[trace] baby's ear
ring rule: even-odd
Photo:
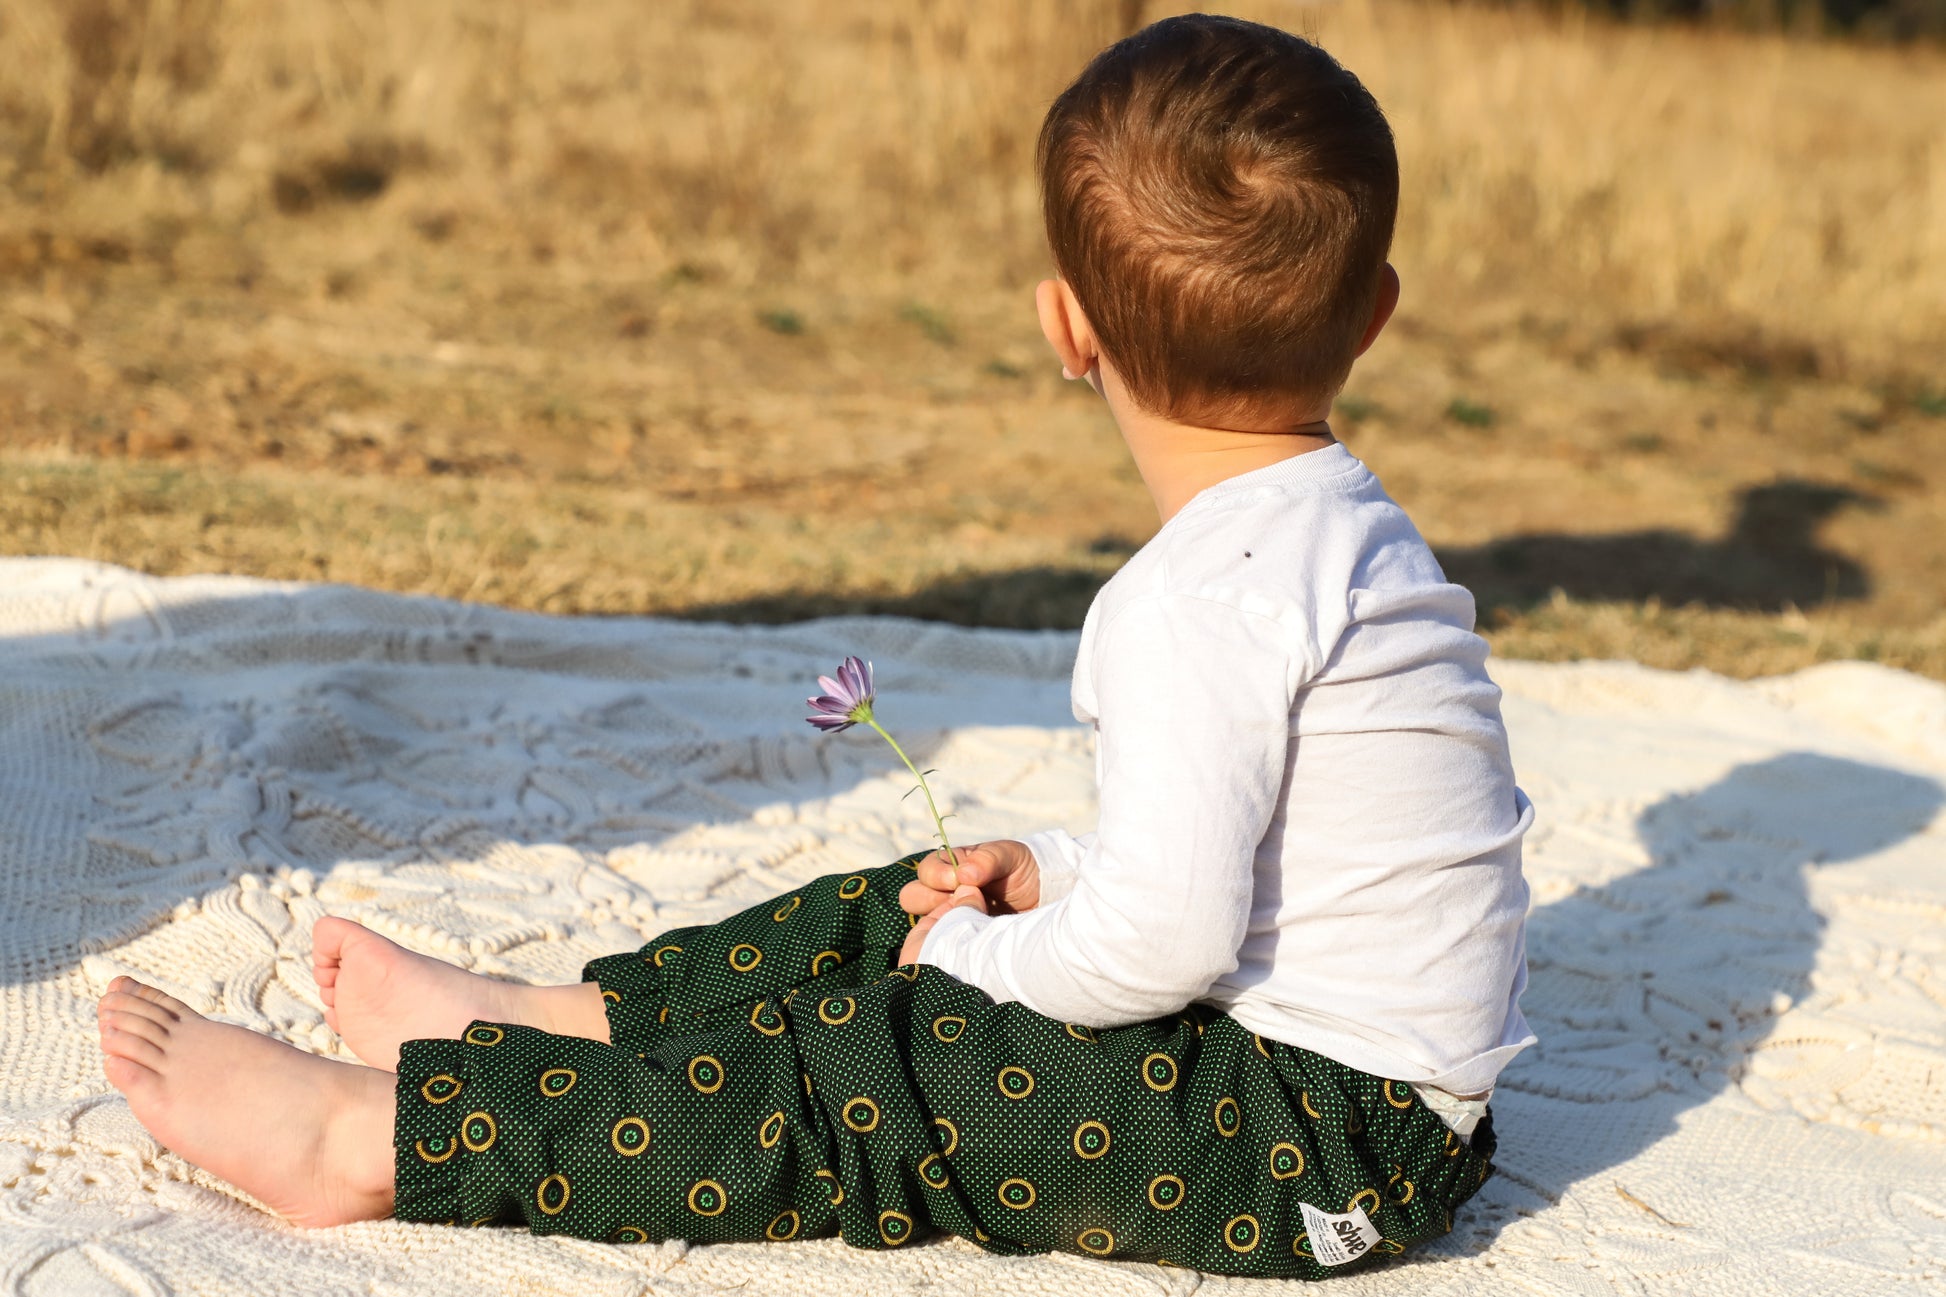
[[[1382,267],[1378,294],[1375,300],[1373,316],[1366,329],[1353,358],[1361,356],[1368,350],[1391,318],[1399,302],[1401,293],[1401,282],[1396,269],[1388,262]]]
[[[1042,281],[1036,289],[1036,307],[1043,334],[1062,366],[1063,376],[1071,380],[1086,378],[1094,368],[1099,355],[1098,343],[1084,312],[1066,281],[1056,278]]]

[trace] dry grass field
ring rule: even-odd
[[[1076,625],[1094,586],[1154,529],[1153,514],[1100,406],[1045,358],[1031,316],[1031,285],[1044,271],[1030,165],[1044,104],[1095,48],[1166,8],[1133,0],[414,0],[293,4],[270,0],[5,0],[0,33],[0,552],[83,554],[163,573],[216,570],[351,582],[550,610],[772,619],[867,608],[996,625]],[[1946,132],[1946,53],[1597,23],[1528,11],[1346,0],[1323,8],[1251,3],[1235,10],[1315,35],[1372,85],[1398,131],[1406,186],[1396,256],[1407,286],[1401,317],[1355,374],[1335,420],[1475,593],[1498,651],[1531,657],[1616,656],[1751,675],[1852,655],[1946,673]]]

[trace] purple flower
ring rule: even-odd
[[[872,720],[872,707],[875,697],[872,665],[855,656],[848,656],[838,670],[836,679],[826,676],[819,677],[819,685],[826,693],[806,700],[816,714],[806,718],[807,722],[825,732],[835,733]]]

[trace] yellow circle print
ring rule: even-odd
[[[782,1139],[786,1122],[785,1114],[779,1110],[773,1112],[761,1125],[759,1133],[760,1145],[766,1149],[774,1148]]]
[[[420,1140],[415,1142],[415,1151],[421,1160],[433,1164],[440,1164],[450,1159],[457,1150],[458,1146],[456,1142],[440,1138],[429,1140]]]
[[[424,1099],[431,1104],[442,1104],[457,1096],[463,1088],[463,1083],[456,1078],[446,1074],[432,1076],[423,1084],[420,1091]]]
[[[847,1127],[857,1133],[869,1133],[877,1128],[880,1120],[880,1111],[877,1104],[869,1097],[856,1096],[846,1102],[841,1111],[842,1118]]]
[[[934,1020],[931,1027],[932,1034],[943,1043],[953,1044],[962,1037],[967,1027],[965,1018],[954,1015],[942,1015]]]
[[[843,964],[843,957],[838,951],[827,949],[814,956],[810,962],[810,975],[816,977]]]
[[[619,992],[611,989],[605,989],[601,992],[601,996],[604,1002],[610,1004],[616,1004],[621,1002],[622,998]]]
[[[877,1224],[882,1240],[889,1246],[897,1246],[909,1240],[913,1234],[913,1222],[910,1216],[898,1211],[889,1210],[881,1213]]]
[[[1111,1232],[1103,1228],[1094,1228],[1082,1232],[1076,1239],[1077,1246],[1083,1251],[1096,1256],[1106,1256],[1113,1252],[1115,1241]]]
[[[687,1204],[692,1211],[701,1216],[713,1217],[722,1213],[727,1207],[727,1196],[721,1184],[713,1180],[704,1179],[697,1182],[692,1186],[687,1196]]]
[[[564,1175],[554,1174],[542,1180],[536,1190],[536,1203],[542,1213],[550,1216],[560,1214],[567,1206],[571,1193],[571,1186]]]
[[[1098,1037],[1093,1029],[1088,1027],[1070,1023],[1065,1023],[1064,1028],[1065,1033],[1076,1040],[1091,1044],[1098,1043]]]
[[[502,1028],[490,1026],[477,1026],[469,1029],[464,1038],[467,1042],[478,1046],[489,1047],[500,1044],[506,1034]]]
[[[1212,1117],[1218,1134],[1225,1138],[1235,1137],[1241,1127],[1241,1116],[1239,1106],[1234,1098],[1225,1095],[1217,1101],[1212,1110]]]
[[[765,1229],[765,1238],[771,1241],[787,1241],[795,1237],[801,1228],[802,1218],[795,1210],[786,1209],[773,1219]]]
[[[1001,1094],[1010,1099],[1023,1099],[1031,1094],[1035,1087],[1035,1081],[1032,1075],[1024,1069],[1017,1066],[1008,1066],[1001,1069],[996,1077],[996,1084]]]
[[[1411,1202],[1416,1192],[1414,1183],[1404,1177],[1402,1172],[1394,1172],[1388,1183],[1388,1194],[1395,1203],[1402,1205]]]
[[[1305,1114],[1313,1120],[1322,1120],[1322,1115],[1312,1104],[1308,1091],[1300,1091],[1300,1105]]]
[[[838,1206],[843,1204],[846,1195],[843,1187],[834,1172],[828,1169],[820,1169],[814,1173],[814,1178],[824,1181],[828,1200],[832,1206]]]
[[[784,1018],[771,1001],[765,1000],[754,1006],[749,1016],[749,1023],[756,1031],[765,1036],[774,1037],[782,1034],[786,1028],[786,1023]]]
[[[848,997],[827,999],[820,1002],[817,1011],[819,1019],[827,1025],[841,1025],[851,1020],[856,1011],[856,1001]]]
[[[1368,1187],[1359,1191],[1350,1198],[1345,1209],[1347,1213],[1363,1205],[1368,1212],[1377,1212],[1381,1205],[1380,1195],[1375,1189]]]
[[[1408,1109],[1412,1107],[1416,1096],[1408,1084],[1397,1081],[1387,1081],[1384,1086],[1386,1100],[1391,1106],[1401,1109]]]
[[[921,1179],[930,1187],[943,1190],[950,1183],[950,1176],[940,1154],[932,1153],[921,1159],[917,1168]]]
[[[1261,1240],[1261,1228],[1256,1216],[1244,1214],[1232,1218],[1224,1227],[1224,1243],[1233,1251],[1240,1254],[1246,1254],[1254,1250]]]
[[[1145,1083],[1155,1092],[1167,1092],[1174,1088],[1178,1079],[1178,1071],[1176,1061],[1168,1055],[1157,1052],[1146,1056],[1142,1064],[1142,1075]]]
[[[664,966],[665,956],[676,953],[681,953],[683,948],[678,945],[669,944],[658,948],[652,954],[651,961],[655,967],[660,968]]]
[[[621,1226],[610,1235],[611,1242],[627,1244],[637,1244],[649,1241],[649,1237],[646,1231],[637,1226]]]
[[[618,1154],[627,1157],[636,1156],[648,1148],[651,1141],[651,1129],[641,1117],[630,1116],[619,1120],[611,1130],[611,1145]]]
[[[723,1066],[714,1056],[702,1055],[693,1059],[688,1066],[688,1077],[692,1085],[699,1093],[714,1094],[722,1088],[725,1078]]]
[[[1273,1180],[1282,1180],[1294,1178],[1303,1174],[1306,1163],[1302,1149],[1290,1142],[1279,1142],[1272,1147],[1269,1153],[1269,1166]]]
[[[1003,1205],[1016,1210],[1025,1210],[1033,1205],[1037,1196],[1036,1188],[1025,1178],[1011,1178],[998,1185],[997,1197]]]
[[[802,904],[802,896],[792,896],[772,914],[773,920],[780,923],[789,918]]]
[[[869,885],[869,880],[863,875],[854,875],[844,880],[838,889],[838,896],[842,899],[848,901],[854,900],[864,895]]]
[[[578,1080],[578,1074],[569,1068],[553,1068],[544,1072],[539,1080],[539,1089],[542,1094],[549,1097],[559,1097],[569,1092]]]
[[[727,961],[732,970],[738,972],[747,972],[756,968],[762,962],[763,952],[755,946],[746,943],[735,946],[728,952]]]
[[[949,1157],[957,1150],[960,1134],[956,1124],[946,1117],[941,1116],[932,1119],[936,1132],[936,1140],[940,1140],[940,1151],[942,1155]]]
[[[1186,1186],[1183,1179],[1173,1174],[1163,1174],[1154,1178],[1148,1185],[1147,1194],[1151,1206],[1159,1210],[1171,1210],[1182,1203],[1186,1194]]]
[[[1078,1156],[1087,1160],[1098,1159],[1108,1152],[1111,1144],[1111,1135],[1108,1127],[1100,1121],[1089,1120],[1082,1123],[1075,1129],[1072,1138],[1072,1147]]]
[[[486,1151],[492,1147],[497,1138],[497,1125],[493,1117],[485,1111],[477,1111],[468,1115],[461,1124],[461,1140],[468,1150],[476,1153]]]

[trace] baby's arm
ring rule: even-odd
[[[1304,672],[1280,623],[1218,603],[1170,594],[1132,603],[1101,631],[1095,671],[1102,763],[1100,826],[1076,873],[1071,893],[1024,913],[993,916],[958,908],[942,915],[924,939],[922,958],[994,995],[1071,1022],[1106,1026],[1138,1021],[1180,1009],[1234,968],[1250,915],[1255,850],[1274,813],[1285,769],[1291,704]]]

